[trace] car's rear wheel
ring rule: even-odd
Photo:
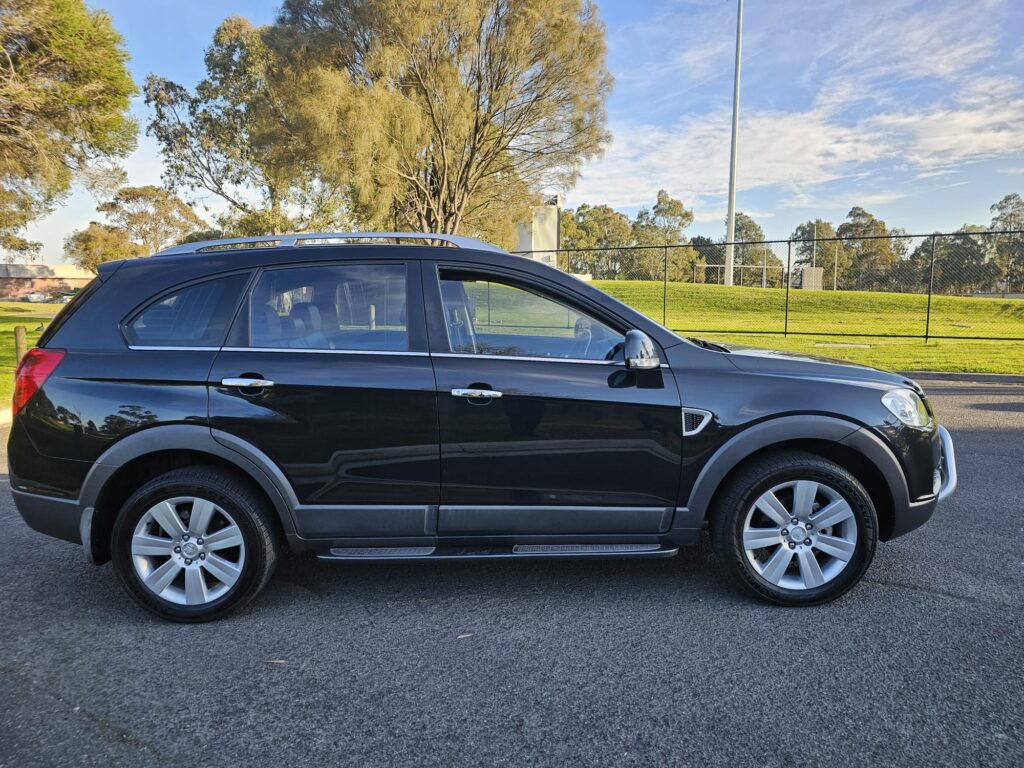
[[[800,452],[778,452],[755,458],[740,470],[717,502],[711,519],[712,548],[735,578],[751,593],[768,601],[788,605],[822,604],[843,594],[860,580],[873,558],[878,536],[877,516],[871,498],[859,481],[843,467],[817,455]]]
[[[216,619],[247,604],[262,588],[272,573],[280,550],[274,521],[264,499],[244,481],[216,467],[187,467],[169,472],[149,481],[127,500],[117,518],[112,535],[112,558],[115,569],[130,595],[150,611],[173,621],[194,622]]]

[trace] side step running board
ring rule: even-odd
[[[620,544],[521,544],[502,546],[458,547],[407,546],[403,547],[335,547],[316,555],[321,560],[347,561],[358,560],[371,561],[394,560],[453,560],[482,559],[605,558],[631,557],[636,558],[650,558],[669,557],[678,553],[676,545],[653,543],[624,543]]]

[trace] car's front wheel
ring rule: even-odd
[[[763,455],[749,462],[730,481],[730,485],[718,500],[710,521],[712,545],[717,556],[746,589],[762,599],[785,605],[821,604],[842,595],[860,580],[874,556],[878,535],[878,524],[873,502],[861,483],[847,469],[822,457],[804,452],[780,452]]]
[[[279,546],[275,522],[264,500],[253,488],[232,474],[215,467],[187,467],[168,472],[146,483],[126,501],[112,529],[112,557],[114,568],[130,595],[146,608],[164,618],[185,623],[216,619],[245,605],[264,587],[277,561]]]

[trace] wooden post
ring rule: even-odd
[[[16,360],[19,363],[25,355],[28,349],[27,342],[27,331],[26,327],[22,325],[14,326],[14,333]]]

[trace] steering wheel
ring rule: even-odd
[[[623,340],[612,346],[603,358],[607,361],[615,360],[618,354],[623,351],[625,345]]]

